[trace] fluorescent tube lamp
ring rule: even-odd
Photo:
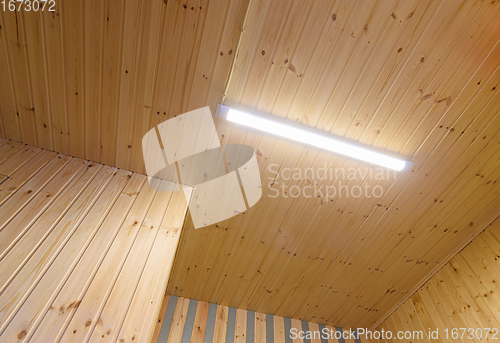
[[[300,128],[295,125],[282,123],[252,114],[247,113],[231,108],[226,108],[227,115],[226,119],[229,121],[288,139],[319,148],[370,163],[399,171],[408,170],[413,163],[399,159],[355,145],[344,142],[340,140],[316,133],[306,129]],[[220,108],[218,112],[222,112]]]

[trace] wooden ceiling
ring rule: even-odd
[[[245,143],[256,149],[263,185],[263,198],[247,212],[213,226],[195,231],[189,219],[184,228],[168,290],[174,295],[341,327],[373,326],[388,315],[477,234],[500,214],[500,95],[500,4],[496,1],[365,0],[309,1],[236,1],[122,1],[56,1],[56,13],[0,12],[0,106],[3,136],[45,148],[139,172],[143,171],[140,139],[151,127],[178,114],[210,104],[213,112],[217,103],[265,111],[393,153],[415,162],[412,171],[381,180],[365,177],[342,181],[350,186],[383,188],[383,197],[324,196],[295,196],[314,182],[325,188],[340,180],[315,180],[310,172],[287,181],[272,171],[318,169],[331,164],[332,168],[356,168],[361,176],[371,167],[351,160],[218,121],[218,132],[222,143]],[[225,98],[224,92],[235,53],[234,67]],[[237,55],[238,36],[245,21]]]

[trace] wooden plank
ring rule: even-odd
[[[159,62],[160,40],[162,29],[162,24],[165,19],[165,11],[166,7],[164,3],[159,1],[150,2],[146,0],[144,9],[143,28],[139,49],[141,53],[137,63],[137,67],[138,76],[137,81],[136,100],[133,119],[134,123],[130,138],[131,148],[127,150],[129,162],[128,170],[129,169],[135,172],[145,173],[144,159],[143,154],[142,139],[145,133],[149,130],[150,126],[149,122],[151,115],[154,90],[157,78],[157,67]]]
[[[154,295],[147,316],[145,316],[142,331],[141,338],[152,342],[151,338],[155,333],[155,326],[159,326],[155,322],[155,318],[159,317],[160,307],[162,295],[166,293],[166,290],[174,260],[175,254],[177,250],[180,238],[181,229],[187,212],[187,204],[189,200],[185,198],[184,192],[174,192],[160,229],[161,244],[159,240],[158,245],[161,246],[162,253],[159,252],[153,256],[163,256],[163,260],[159,265],[165,266],[165,273],[159,276],[154,293],[147,290],[148,294]],[[127,317],[124,327],[131,331],[132,322],[135,322],[134,317]],[[147,273],[157,274],[154,261],[146,269]],[[137,297],[133,304],[134,305],[142,308],[142,297]],[[146,286],[148,278],[145,277],[140,280],[146,285],[139,287],[139,292]],[[139,312],[138,310],[131,313]]]
[[[206,302],[199,301],[196,312],[195,320],[190,342],[193,343],[203,343],[205,335],[208,315],[209,306],[210,304]]]
[[[33,157],[28,165],[24,168],[19,169],[19,170],[11,175],[7,180],[0,184],[0,206],[9,198],[14,195],[17,191],[47,164],[50,160],[55,158],[56,154],[53,152],[46,151],[42,151]]]
[[[207,3],[206,18],[199,48],[197,51],[198,55],[204,57],[196,59],[196,65],[194,69],[192,84],[189,94],[189,98],[187,108],[188,112],[211,104],[211,110],[214,114],[216,110],[213,104],[207,102],[212,100],[209,95],[213,88],[218,88],[220,97],[222,87],[224,87],[227,80],[227,76],[224,72],[230,68],[227,64],[222,68],[222,61],[227,61],[232,59],[235,49],[236,43],[233,37],[228,38],[230,27],[232,30],[231,34],[238,31],[234,28],[237,24],[241,25],[242,19],[238,14],[238,10],[245,9],[246,1],[239,2],[227,0]],[[233,49],[229,48],[224,45],[230,38],[233,38]],[[216,68],[218,63],[221,69]]]
[[[234,343],[246,343],[247,341],[246,335],[247,335],[246,331],[247,327],[247,310],[237,309],[236,314],[235,328],[235,332]],[[276,324],[276,319],[275,321],[275,326]],[[278,343],[279,341],[275,342]]]
[[[37,135],[37,142],[39,147],[50,150],[54,149],[52,141],[53,129],[51,122],[51,118],[49,102],[49,93],[47,89],[47,79],[45,55],[44,36],[44,29],[42,26],[42,19],[40,13],[35,11],[23,11],[23,15],[25,20],[24,24],[26,33],[27,56],[33,94],[33,111],[34,115]]]
[[[264,313],[260,313],[256,312],[255,315],[255,331],[254,342],[257,343],[266,343],[266,316]]]
[[[336,339],[334,335],[331,334],[332,331],[332,329],[335,335],[336,328],[335,327],[331,327],[327,326],[325,327],[327,328],[329,333],[330,333],[328,339],[328,343],[339,343],[339,340]]]
[[[309,331],[310,331],[312,336],[310,340],[311,342],[312,343],[322,343],[321,340],[321,333],[319,327],[320,326],[316,323],[314,323],[310,322],[308,326],[309,326]]]
[[[178,58],[174,73],[174,86],[172,90],[168,112],[169,118],[187,112],[187,102],[189,98],[190,91],[192,84],[192,80],[196,66],[196,62],[198,58],[198,51],[204,28],[204,24],[207,13],[207,7],[205,2],[201,0],[188,0],[185,4],[177,3],[178,10],[182,12],[182,37],[179,44],[178,53],[179,56],[185,56],[186,58]]]
[[[91,81],[92,74],[95,70],[87,70],[88,74],[85,74],[84,69],[86,65],[87,56],[94,56],[85,50],[85,6],[83,1],[78,0],[61,3],[61,16],[62,44],[64,48],[63,59],[66,92],[67,114],[66,112],[67,122],[69,153],[73,156],[81,158],[85,158],[85,149],[86,145],[85,136],[85,107],[87,90],[85,87],[85,80]],[[88,30],[93,32],[97,23],[92,23]],[[96,19],[94,12],[91,16]]]
[[[85,188],[92,180],[101,166],[97,166],[81,168],[81,161],[79,166],[80,172],[75,176],[69,178],[71,183],[65,188],[54,194],[48,192],[42,195],[46,198],[52,198],[53,204],[47,211],[40,211],[42,216],[38,216],[38,212],[31,212],[29,217],[18,213],[19,219],[10,221],[7,225],[2,228],[0,235],[2,243],[0,247],[0,256],[2,259],[9,253],[11,249],[17,246],[18,252],[22,255],[24,249],[20,248],[17,242],[24,237],[33,245],[37,245],[46,232],[50,232],[70,209],[73,204],[78,200],[77,196],[83,192]],[[15,268],[7,263],[1,263],[2,268]],[[31,210],[33,206],[28,206],[23,209],[23,212]],[[2,274],[3,281],[11,275]],[[21,222],[26,223],[25,227],[18,224]],[[39,204],[33,203],[34,206],[42,207]],[[25,253],[29,253],[30,249],[26,249]],[[24,236],[28,233],[28,237]]]
[[[274,342],[277,343],[285,343],[286,339],[285,336],[290,334],[288,333],[290,332],[285,332],[284,322],[284,318],[279,316],[273,316],[274,334]]]
[[[214,330],[213,342],[225,342],[226,338],[227,325],[228,315],[228,308],[227,306],[217,305],[217,311]]]
[[[0,164],[0,182],[11,175],[29,161],[34,156],[40,152],[40,149],[38,148],[27,146],[25,146],[20,149],[14,154],[10,156],[10,158],[4,160]]]
[[[12,73],[9,63],[9,59],[7,49],[7,43],[6,30],[0,28],[0,43],[2,47],[2,50],[0,54],[0,114],[5,137],[11,139],[18,141],[22,140],[19,125],[19,119],[17,115],[16,104],[14,93],[14,89],[11,81]],[[0,15],[0,25],[2,28],[6,26],[5,22],[2,15]]]
[[[162,302],[157,321],[154,332],[152,337],[151,342],[157,342],[162,328],[166,312],[169,300],[170,300],[170,295],[167,294],[166,293],[162,299]]]
[[[112,243],[105,257],[90,284],[81,295],[77,294],[72,295],[77,299],[81,299],[81,303],[74,313],[71,314],[71,319],[67,321],[67,327],[63,330],[61,340],[63,342],[73,342],[76,340],[84,340],[91,336],[94,324],[97,324],[102,307],[120,274],[122,268],[143,224],[150,206],[156,194],[155,190],[145,184],[134,207],[133,207]]]
[[[137,89],[137,81],[140,75],[138,65],[141,50],[139,48],[141,43],[145,1],[126,2],[123,22],[124,22],[122,37],[123,42],[122,45],[119,94],[120,94],[118,109],[119,113],[117,124],[116,139],[116,154],[114,163],[117,167],[128,169],[129,165],[130,150],[135,142],[132,142],[132,136],[133,128],[131,124],[133,121],[133,112],[135,108]]]
[[[85,72],[84,93],[85,125],[85,158],[94,161],[100,161],[101,145],[101,118],[103,115],[101,111],[101,107],[103,95],[102,90],[103,37],[104,13],[104,1],[93,0],[84,2],[84,26],[86,31],[84,37],[84,68]]]
[[[130,306],[134,297],[135,292],[143,275],[146,264],[151,255],[153,246],[157,237],[163,219],[172,196],[172,192],[158,192],[153,201],[143,222],[132,247],[131,248],[115,283],[112,288],[107,294],[103,294],[100,306],[96,311],[96,315],[90,319],[92,323],[89,328],[89,337],[90,341],[98,340],[108,342],[115,342],[119,338],[120,331]],[[132,333],[131,340],[135,340],[136,336]],[[150,278],[145,279],[150,282]],[[144,296],[139,299],[143,300]],[[122,340],[125,335],[122,335]],[[135,320],[138,321],[140,317]]]
[[[169,112],[169,108],[171,101],[171,95],[173,91],[175,79],[175,70],[179,56],[178,52],[183,32],[181,28],[184,18],[184,9],[180,3],[174,2],[166,2],[166,13],[165,22],[176,23],[176,25],[164,25],[161,37],[161,44],[160,55],[163,57],[158,61],[157,74],[163,76],[157,78],[153,97],[152,116],[150,119],[150,127],[152,128],[164,121],[172,117]]]
[[[92,239],[79,260],[75,261],[77,263],[66,281],[52,302],[48,312],[46,312],[40,324],[32,336],[31,341],[36,342],[42,340],[57,341],[64,332],[71,319],[78,308],[99,268],[89,268],[89,266],[101,266],[101,265],[119,232],[125,220],[134,220],[137,210],[140,206],[137,200],[139,195],[141,200],[147,200],[145,196],[147,192],[140,192],[146,178],[142,175],[134,174],[120,194],[115,204],[101,225],[102,229],[99,229]]]
[[[0,163],[4,162],[7,159],[15,153],[25,145],[23,144],[18,142],[12,141],[9,140],[0,146]]]
[[[76,201],[70,203],[71,208],[67,208],[63,213],[53,224],[42,227],[35,225],[21,237],[17,236],[14,242],[3,251],[3,258],[0,265],[2,272],[2,277],[0,281],[2,285],[2,308],[6,310],[1,313],[3,324],[0,331],[4,331],[17,310],[24,302],[26,298],[57,255],[91,209],[115,173],[112,167],[101,168],[94,178],[84,185],[83,190],[80,194],[76,193],[77,197]],[[7,309],[16,309],[9,313]]]
[[[293,339],[293,343],[303,343],[303,340],[298,334],[301,330],[302,332],[302,324],[301,320],[297,319],[292,319],[291,321],[292,329],[295,329],[296,334],[297,332],[297,338],[295,339]]]
[[[63,190],[85,165],[83,161],[67,157],[63,158],[55,160],[51,163],[24,186],[22,190],[14,195],[9,202],[2,205],[2,212],[0,216],[0,232],[12,221],[16,223],[15,225],[23,228],[35,221]]]
[[[277,67],[284,73],[288,65],[288,61],[284,66],[281,60],[281,56],[277,56],[275,61],[276,50],[280,49],[280,36],[284,26],[287,21],[291,8],[292,4],[295,4],[295,16],[297,16],[296,11],[302,4],[303,8],[307,8],[311,5],[304,2],[300,4],[292,2],[271,2],[269,9],[272,18],[266,19],[263,25],[260,37],[258,43],[251,56],[251,63],[248,77],[241,100],[241,103],[247,106],[255,107],[259,100],[261,89],[267,78],[268,70],[276,63]],[[253,38],[243,35],[242,39]]]
[[[167,343],[181,342],[185,322],[190,300],[186,298],[179,298],[177,304],[173,319],[172,325],[170,331]]]
[[[104,164],[114,165],[116,153],[116,145],[118,113],[118,104],[120,95],[121,59],[123,40],[123,26],[125,3],[126,2],[118,0],[104,2],[104,10],[105,20],[103,26],[103,44],[102,87],[102,113],[100,134],[101,132],[100,162]]]
[[[33,102],[31,94],[31,82],[28,67],[26,43],[24,24],[24,17],[21,12],[11,11],[2,11],[1,15],[4,31],[4,45],[7,56],[8,66],[10,70],[11,82],[13,93],[15,113],[18,118],[19,126],[20,136],[15,138],[22,140],[25,144],[37,145],[37,139],[34,114],[32,110],[33,106]],[[7,119],[10,107],[11,106],[7,105]],[[8,99],[7,104],[12,104]]]
[[[249,3],[249,1],[230,1],[226,17],[224,21],[224,28],[220,42],[219,49],[213,72],[211,77],[205,73],[205,77],[212,81],[208,94],[206,105],[210,106],[212,113],[215,113],[218,104],[222,102],[225,89],[228,80],[230,69],[236,49],[237,44],[241,31],[244,19]],[[198,101],[193,97],[197,90],[191,90],[191,94],[190,104],[187,108],[192,109],[196,107],[191,101]],[[213,16],[207,13],[207,25]],[[202,39],[202,44],[205,42]]]
[[[59,240],[50,242],[51,237],[47,238],[45,246],[41,246],[33,256],[34,264],[43,261],[43,268],[31,283],[29,289],[23,297],[22,306],[11,320],[2,337],[7,339],[18,338],[21,332],[26,337],[26,341],[29,341],[36,328],[47,312],[55,310],[52,305],[62,286],[67,280],[70,274],[106,217],[129,178],[130,173],[125,171],[119,171],[104,188],[102,193],[94,197],[95,204],[85,217],[74,221],[74,225],[65,225],[73,229],[65,236],[59,234]],[[45,250],[49,244],[58,246],[57,250],[51,253],[50,249]],[[33,269],[28,263],[22,272]],[[57,310],[61,316],[64,312],[64,308]],[[61,282],[53,282],[57,279]]]
[[[53,149],[64,154],[69,154],[69,145],[67,105],[67,99],[66,72],[64,61],[64,55],[62,38],[63,36],[62,32],[63,28],[61,16],[62,11],[61,6],[63,5],[59,1],[54,8],[55,12],[41,11],[41,23],[43,32],[44,50],[45,53],[44,58],[45,62],[50,111],[50,123],[52,127],[52,139]],[[75,138],[79,137],[76,133]]]

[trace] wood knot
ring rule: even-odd
[[[25,336],[26,338],[27,332],[26,330],[22,330],[22,331],[18,333],[18,336],[17,334],[18,339],[23,339]]]

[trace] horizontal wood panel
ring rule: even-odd
[[[398,331],[423,332],[423,339],[413,341],[426,342],[492,342],[496,340],[494,332],[500,330],[499,298],[496,294],[499,290],[497,278],[499,274],[498,255],[500,248],[500,222],[498,218],[479,235],[463,250],[448,263],[396,311],[389,316],[376,330],[390,330],[395,338],[382,340],[372,339],[372,342],[407,342],[407,339],[397,339]],[[434,339],[429,339],[429,331],[436,332],[440,335]],[[452,331],[455,327],[457,336],[452,336]],[[486,339],[487,328],[491,330]],[[445,329],[449,329],[446,337]]]
[[[150,186],[147,178],[143,175],[25,145],[18,146],[3,138],[0,142],[0,173],[7,176],[0,184],[0,338],[2,342],[82,341],[132,342],[148,342],[152,337],[169,275],[187,208],[184,192],[158,192]]]

